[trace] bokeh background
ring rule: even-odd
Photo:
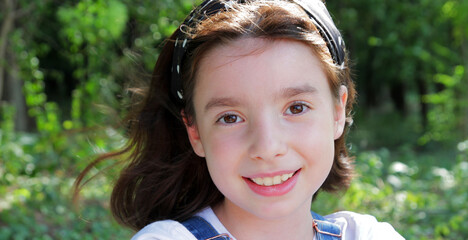
[[[172,33],[197,1],[189,0],[1,0],[0,9],[0,239],[127,239],[134,233],[116,224],[108,211],[108,198],[120,166],[107,168],[119,159],[109,160],[93,168],[89,177],[99,173],[82,190],[80,203],[74,208],[70,200],[73,181],[79,172],[99,154],[117,149],[125,144],[124,130],[119,121],[129,108],[130,93],[126,89],[134,83],[147,81],[164,39]],[[341,209],[371,214],[381,221],[390,222],[406,239],[468,239],[468,0],[328,0],[327,5],[343,34],[353,62],[359,100],[354,113],[355,121],[350,134],[349,147],[355,156],[359,176],[347,192],[334,195],[322,193],[311,208],[324,215]]]

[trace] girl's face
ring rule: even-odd
[[[296,41],[286,40],[264,40],[256,38],[246,38],[216,47],[207,53],[200,63],[194,95],[194,104],[196,116],[194,124],[187,127],[190,140],[194,150],[199,156],[205,157],[212,180],[225,198],[221,206],[227,212],[252,216],[264,219],[275,219],[301,212],[309,212],[312,196],[317,191],[329,174],[334,158],[334,142],[342,133],[345,121],[346,87],[341,87],[339,101],[333,97],[325,74],[318,59],[307,45]]]

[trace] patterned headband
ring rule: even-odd
[[[232,2],[245,3],[245,0],[227,0],[223,1],[217,0],[206,0],[191,12],[184,22],[179,28],[176,36],[175,47],[173,52],[172,67],[171,92],[175,97],[181,101],[183,100],[182,84],[180,70],[181,72],[181,65],[188,48],[188,43],[191,39],[182,30],[183,26],[193,27],[196,22],[202,21],[211,16],[221,11],[232,9]],[[343,67],[345,55],[345,45],[340,33],[336,27],[324,4],[323,4],[321,0],[288,0],[300,6],[308,15],[318,30],[322,37],[326,42],[334,63],[341,67]]]

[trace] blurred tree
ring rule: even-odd
[[[28,117],[26,103],[22,91],[22,89],[24,82],[20,75],[20,65],[18,62],[18,57],[17,52],[14,51],[15,43],[15,39],[21,30],[25,30],[29,27],[24,24],[25,17],[29,17],[34,11],[37,6],[35,3],[25,6],[25,1],[21,2],[10,0],[5,0],[0,4],[2,11],[2,23],[0,33],[0,102],[3,101],[9,102],[16,108],[16,119],[17,121],[15,125],[17,130],[24,131],[34,127],[30,118]]]
[[[451,74],[456,65],[466,65],[466,29],[465,24],[467,20],[466,5],[463,1],[427,0],[402,1],[392,0],[383,1],[361,0],[351,0],[344,2],[328,1],[327,3],[344,34],[347,45],[350,50],[352,60],[356,61],[356,80],[362,106],[366,109],[389,107],[387,102],[392,102],[393,108],[404,115],[408,114],[409,106],[413,115],[414,109],[418,111],[422,129],[427,129],[429,112],[431,107],[430,102],[424,100],[426,95],[443,91],[446,86],[440,83],[435,76],[439,74]],[[467,98],[461,94],[455,94],[451,100],[465,102]],[[454,118],[467,119],[458,113]],[[467,82],[466,74],[461,81]]]

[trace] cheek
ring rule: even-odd
[[[296,144],[300,144],[302,151],[299,149],[302,158],[305,159],[304,172],[304,177],[309,184],[307,188],[311,191],[311,195],[317,191],[327,178],[332,168],[334,157],[334,143],[333,134],[330,133],[330,127],[326,126],[322,126],[322,128],[318,128],[308,129],[302,133],[297,139]]]
[[[333,160],[334,154],[334,129],[333,124],[329,121],[321,120],[310,124],[306,124],[299,129],[295,130],[296,134],[294,137],[295,145],[301,148],[304,155],[307,155],[306,158],[314,161],[314,164],[324,164],[329,163],[330,165]]]
[[[233,196],[234,193],[241,191],[237,181],[241,177],[239,171],[242,160],[243,159],[241,141],[235,137],[235,133],[228,136],[224,135],[212,135],[208,146],[205,148],[206,152],[206,158],[209,173],[215,185],[222,194],[226,196]]]
[[[242,138],[238,131],[220,131],[216,133],[211,133],[209,138],[205,139],[201,139],[204,143],[206,155],[206,160],[209,167],[210,172],[214,171],[212,175],[225,172],[232,171],[237,167],[239,163],[242,158],[242,150],[243,146],[242,143],[245,142]]]

